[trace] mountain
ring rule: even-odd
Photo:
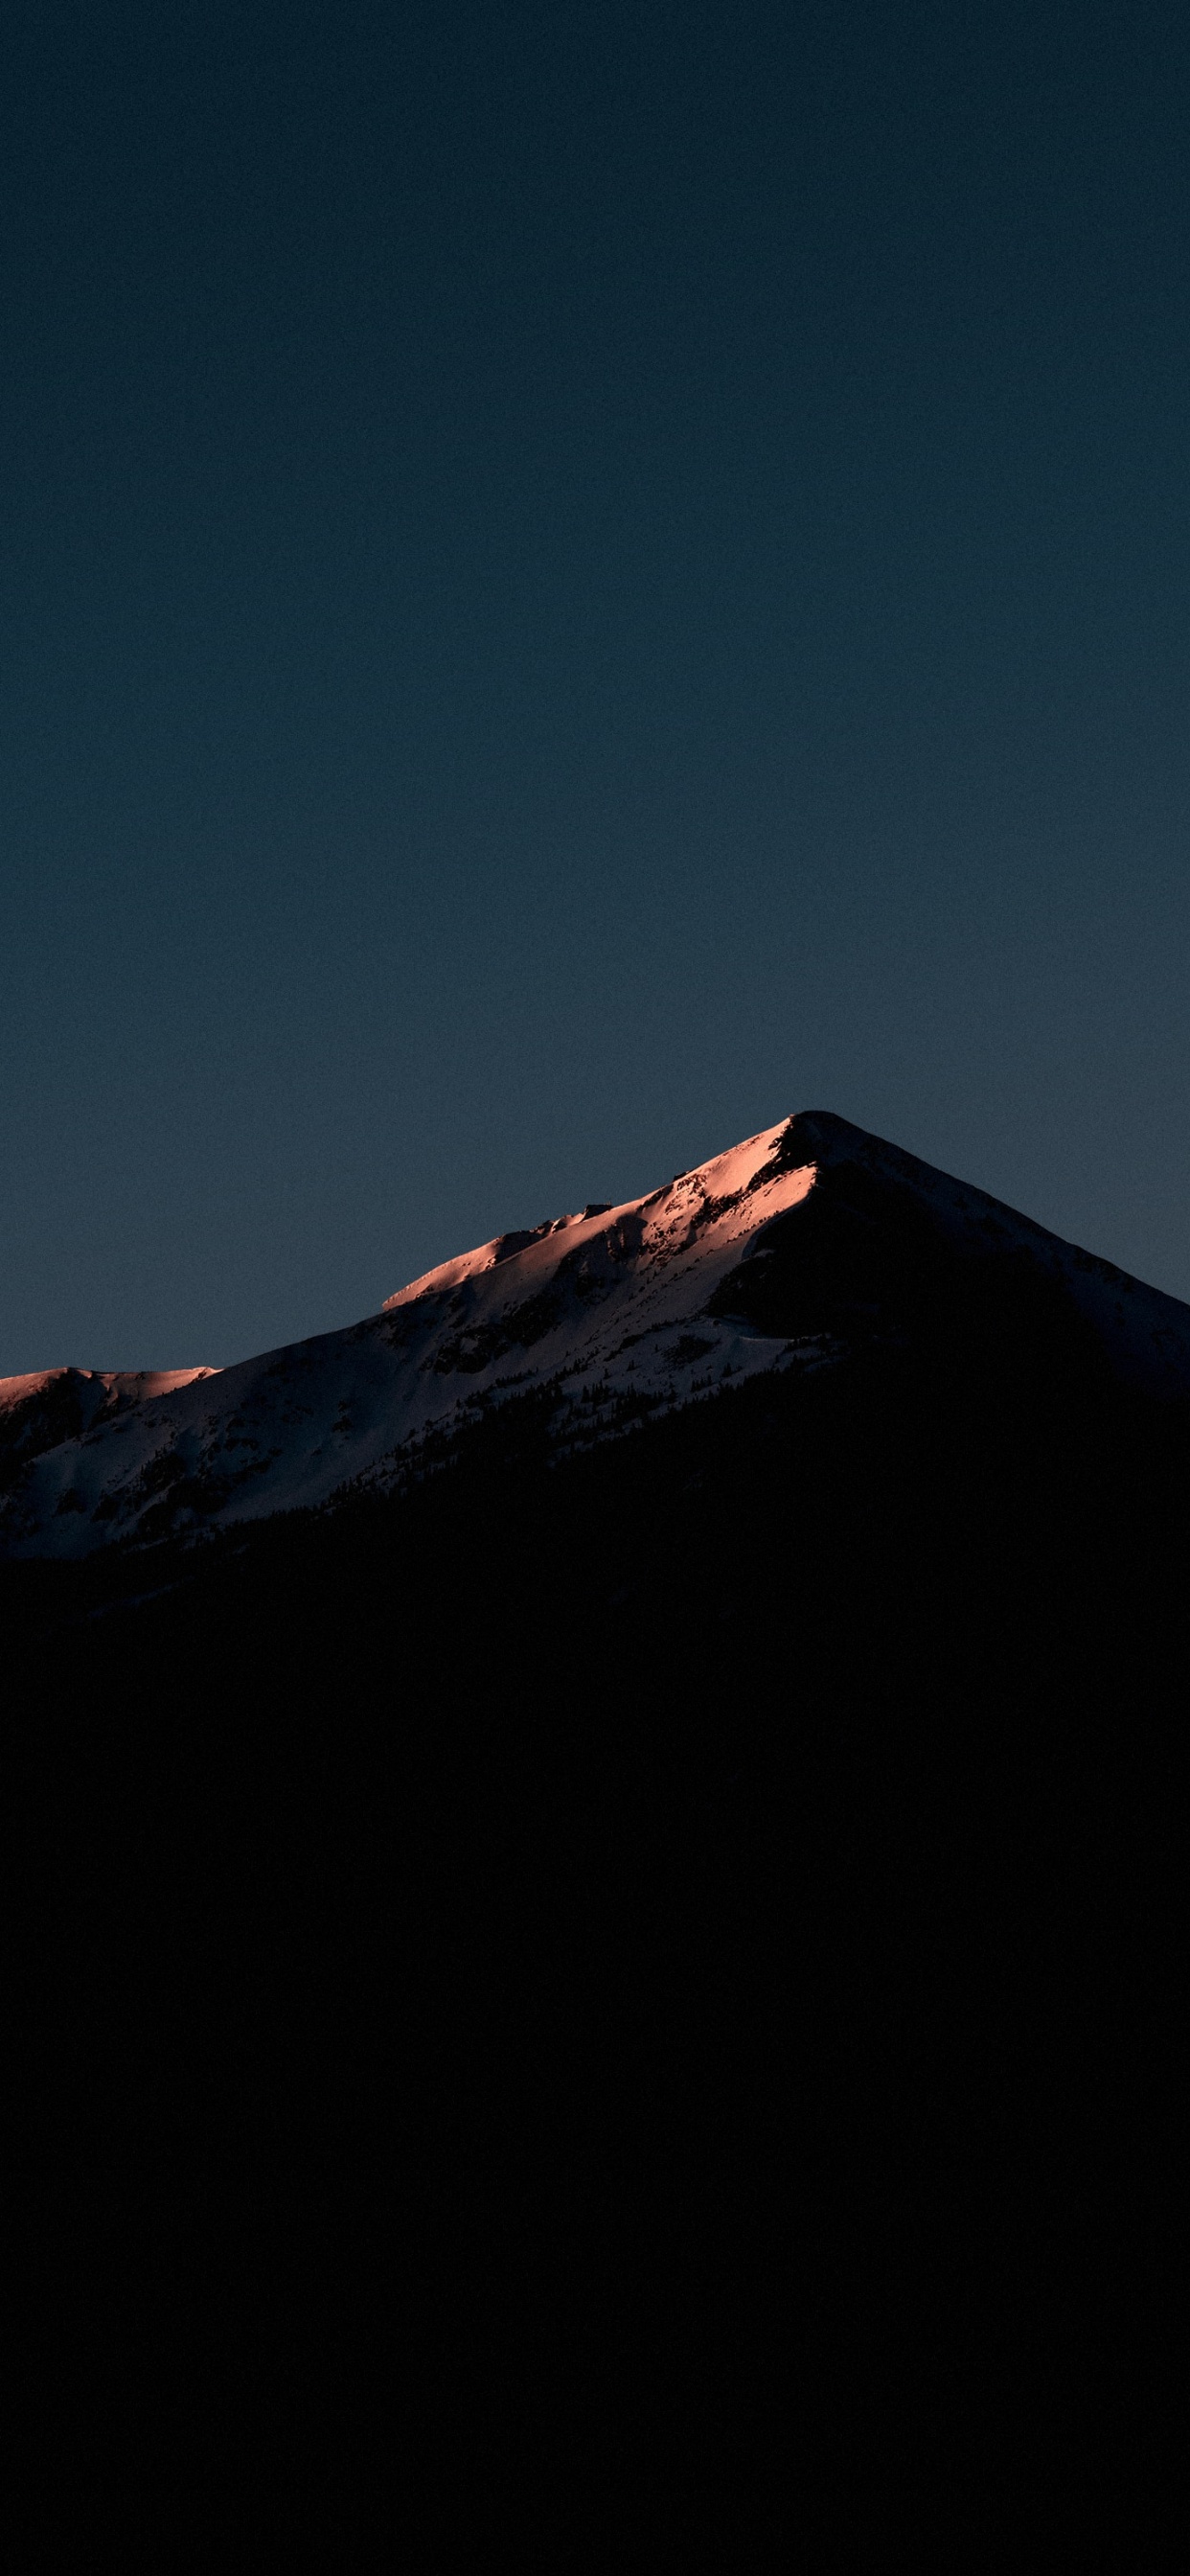
[[[1190,1393],[1190,1309],[1055,1237],[1023,1216],[829,1113],[801,1113],[622,1206],[591,1202],[582,1211],[502,1236],[417,1278],[362,1322],[224,1369],[120,1374],[63,1369],[0,1382],[0,1545],[13,1558],[80,1559],[101,1548],[190,1539],[283,1514],[399,1491],[411,1478],[456,1459],[494,1413],[532,1399],[558,1461],[759,1378],[837,1370],[862,1351],[968,1338],[974,1360],[1008,1330],[1044,1333],[1062,1319],[1121,1381],[1163,1397]]]
[[[1158,2341],[1171,2230],[1155,2196],[1184,2021],[1182,1751],[1190,1492],[1190,1311],[836,1117],[790,1119],[643,1198],[501,1237],[413,1283],[362,1324],[186,1383],[60,1370],[4,1389],[3,1733],[22,2216],[44,2316],[66,2319],[45,2385],[57,2411],[66,2362],[101,2379],[132,2445],[119,2510],[140,2492],[146,2423],[260,2458],[259,2418],[280,2423],[261,2528],[267,2556],[280,2494],[305,2511],[336,2405],[385,2470],[402,2530],[409,2458],[480,2478],[516,2554],[548,2568],[588,2563],[588,2498],[637,2480],[656,2508],[657,2544],[628,2515],[595,2551],[610,2565],[706,2555],[703,2462],[731,2500],[723,2563],[768,2566],[804,2552],[802,2463],[831,2460],[828,2564],[884,2563],[889,2523],[856,2530],[854,2453],[926,2462],[897,2535],[921,2555],[923,2491],[935,2497],[941,2554],[972,2519],[958,2464],[974,2423],[997,2432],[976,2508],[996,2565],[1019,2545],[996,2519],[1000,2459],[1018,2460],[1057,2557]],[[375,2530],[336,2474],[323,2556],[375,2555]],[[539,2493],[543,2458],[559,2463],[560,2519],[506,2501]],[[188,2488],[140,2555],[155,2564],[192,2508]],[[1146,2508],[1130,2488],[1117,2557],[1128,2560]],[[1075,2318],[1089,2387],[1071,2393]]]

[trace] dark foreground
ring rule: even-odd
[[[451,1474],[387,1509],[264,1531],[245,1549],[84,1573],[8,1568],[9,1726],[28,2221],[42,2288],[33,2372],[70,2426],[70,2475],[44,2496],[46,2548],[107,2492],[130,2565],[168,2564],[208,2531],[232,2562],[640,2568],[656,2563],[877,2565],[915,2545],[994,2565],[1028,2532],[1052,2553],[1081,2514],[1145,2549],[1153,2478],[1127,2469],[1122,2424],[1160,2346],[1165,2257],[1160,2208],[1176,2016],[1180,1753],[1185,1697],[1186,1424],[1115,1391],[1082,1344],[1029,1318],[994,1335],[862,1351],[813,1381],[754,1385],[561,1470],[548,1467],[540,1418],[514,1412]]]

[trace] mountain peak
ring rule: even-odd
[[[1190,1309],[1063,1242],[1024,1216],[827,1110],[790,1115],[640,1197],[615,1205],[592,1199],[579,1211],[504,1233],[421,1274],[358,1325],[215,1371],[100,1373],[65,1369],[0,1383],[0,1541],[10,1553],[78,1556],[105,1544],[187,1536],[364,1491],[381,1492],[451,1457],[491,1412],[532,1393],[561,1457],[766,1373],[841,1367],[855,1350],[963,1332],[975,1356],[997,1310],[1069,1315],[1071,1334],[1088,1331],[1116,1372],[1163,1392],[1190,1392]]]
[[[643,1210],[656,1210],[672,1200],[675,1205],[697,1204],[699,1196],[722,1207],[768,1178],[776,1179],[778,1166],[774,1162],[782,1137],[797,1122],[786,1120],[641,1197],[618,1205],[592,1200],[581,1211],[546,1220],[532,1228],[508,1232],[423,1274],[385,1299],[385,1313],[431,1293],[452,1289],[565,1234],[569,1253],[579,1242],[599,1233],[605,1220],[628,1223]]]

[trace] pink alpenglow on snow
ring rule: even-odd
[[[360,1323],[223,1369],[141,1373],[58,1370],[0,1382],[0,1544],[9,1555],[78,1557],[105,1545],[185,1538],[366,1492],[381,1494],[452,1452],[489,1410],[533,1390],[547,1402],[554,1450],[559,1458],[770,1371],[836,1366],[855,1334],[903,1331],[921,1277],[944,1281],[996,1260],[1022,1264],[1057,1288],[1094,1330],[1117,1371],[1160,1390],[1190,1392],[1190,1309],[1060,1240],[1012,1210],[829,1113],[801,1113],[638,1198],[506,1233],[421,1275]]]
[[[0,1418],[58,1388],[78,1393],[89,1421],[99,1414],[142,1399],[171,1393],[183,1386],[218,1373],[214,1368],[202,1367],[163,1371],[89,1371],[66,1366],[0,1379]]]

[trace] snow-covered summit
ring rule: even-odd
[[[368,1489],[381,1491],[451,1451],[489,1409],[533,1390],[545,1401],[558,1454],[584,1447],[767,1370],[829,1366],[858,1337],[914,1330],[976,1275],[993,1283],[1026,1272],[1076,1308],[1120,1373],[1173,1392],[1190,1391],[1190,1309],[1068,1245],[1004,1206],[827,1112],[790,1117],[641,1197],[615,1206],[591,1201],[581,1212],[503,1235],[420,1276],[359,1324],[221,1370],[134,1376],[65,1371],[0,1383],[0,1540],[10,1554],[79,1556],[107,1543],[190,1535]]]

